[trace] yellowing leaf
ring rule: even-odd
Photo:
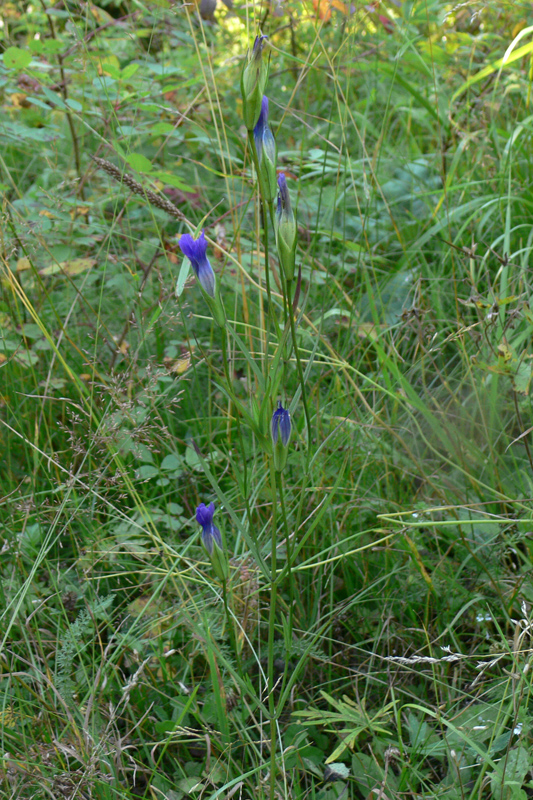
[[[27,94],[20,92],[16,93],[13,93],[10,98],[12,105],[16,108],[27,108],[31,105],[27,99]]]
[[[412,539],[406,534],[403,534],[405,539],[411,552],[412,553],[421,573],[424,580],[431,591],[434,592],[434,588],[431,577],[428,572],[423,562],[420,554],[416,545]]]
[[[96,21],[101,25],[113,23],[114,21],[110,14],[101,8],[90,3],[89,8],[90,12]]]
[[[191,361],[190,357],[185,357],[175,360],[171,359],[165,360],[165,365],[168,371],[177,375],[181,375],[185,373],[190,367]]]
[[[39,271],[41,275],[46,276],[54,275],[60,273],[70,276],[75,276],[86,270],[91,268],[96,262],[96,260],[91,258],[81,258],[50,265],[44,268]]]
[[[31,265],[30,261],[27,257],[23,257],[19,259],[18,259],[16,268],[17,272],[19,272],[26,271],[31,269]]]
[[[98,75],[107,75],[115,79],[120,78],[120,63],[118,58],[112,54],[101,59],[97,67]]]
[[[527,20],[524,19],[514,25],[512,32],[512,39],[515,39],[518,35],[527,25]]]

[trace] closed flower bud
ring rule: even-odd
[[[278,185],[279,189],[277,209],[275,217],[275,226],[276,240],[279,258],[285,277],[288,282],[293,280],[295,268],[295,254],[297,238],[297,230],[296,221],[291,206],[289,193],[285,176],[282,172],[278,177]]]
[[[277,150],[274,137],[268,125],[268,112],[269,102],[267,97],[263,95],[261,106],[261,112],[257,123],[254,129],[254,138],[258,155],[259,167],[266,201],[270,203],[274,200],[277,190],[277,174],[276,170]]]
[[[268,77],[269,64],[264,57],[267,36],[258,35],[255,40],[252,52],[248,54],[241,76],[241,90],[243,102],[243,115],[245,126],[249,131],[253,131],[261,112],[261,103]]]
[[[276,471],[281,472],[285,467],[287,461],[288,451],[288,447],[290,439],[292,426],[289,411],[283,407],[281,401],[279,401],[277,410],[273,414],[271,422],[271,433],[273,448],[274,467]]]
[[[213,523],[213,518],[215,511],[215,506],[212,502],[208,507],[203,503],[198,506],[196,513],[196,519],[202,528],[202,532],[201,536],[203,545],[210,558],[215,574],[222,580],[226,579],[229,573],[227,559],[223,546],[222,538],[220,530]]]

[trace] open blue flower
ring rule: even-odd
[[[283,407],[281,401],[279,401],[277,410],[273,413],[271,424],[271,433],[273,442],[276,447],[279,436],[281,439],[281,444],[285,447],[287,446],[291,435],[291,421],[289,411]]]
[[[207,552],[211,557],[216,544],[221,550],[223,546],[221,532],[213,523],[213,518],[215,511],[215,506],[212,501],[208,507],[203,503],[199,505],[196,511],[196,519],[202,528],[202,542]]]
[[[215,298],[216,282],[215,274],[209,261],[206,254],[208,245],[205,236],[204,231],[202,231],[199,238],[195,240],[191,234],[183,234],[179,240],[179,245],[183,253],[190,261],[197,278],[201,286],[209,297]]]

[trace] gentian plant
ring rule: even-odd
[[[202,543],[211,560],[212,565],[215,572],[220,579],[224,581],[228,575],[228,568],[227,559],[224,550],[221,532],[213,523],[213,519],[215,511],[215,506],[212,501],[207,507],[203,502],[198,506],[196,512],[196,519],[202,528]]]
[[[255,40],[252,52],[248,56],[241,75],[241,88],[243,104],[243,119],[248,131],[253,131],[261,111],[261,104],[268,77],[269,63],[264,57],[264,53],[267,42],[267,36],[258,35]]]
[[[267,96],[263,96],[261,104],[261,110],[259,118],[254,130],[254,137],[257,153],[260,173],[263,183],[264,198],[269,204],[273,201],[276,195],[277,187],[277,177],[276,168],[277,152],[275,140],[268,124],[268,120],[269,102]]]
[[[183,253],[190,261],[204,296],[218,325],[223,328],[226,323],[226,317],[220,298],[215,274],[207,256],[207,242],[203,230],[197,240],[190,234],[183,234],[179,240],[179,245]]]
[[[295,254],[297,238],[297,230],[296,221],[291,206],[290,197],[285,175],[281,172],[278,178],[278,185],[279,191],[277,208],[275,216],[275,226],[276,240],[279,258],[285,277],[288,282],[293,280],[295,268]]]
[[[278,407],[273,414],[271,422],[271,434],[273,446],[274,467],[277,472],[282,472],[286,465],[288,453],[288,448],[292,426],[289,411],[283,407],[281,401],[278,401]]]

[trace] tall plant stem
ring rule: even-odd
[[[270,594],[270,603],[268,627],[268,700],[270,720],[270,800],[275,800],[276,773],[277,769],[276,757],[277,737],[277,728],[276,724],[277,720],[276,705],[274,691],[274,641],[277,595],[277,505],[276,476],[272,460],[270,460],[270,477],[272,497],[272,521],[271,544],[271,571]]]
[[[246,456],[242,435],[241,426],[241,420],[237,408],[235,412],[235,417],[237,429],[237,437],[239,441],[241,452],[243,480],[244,488],[243,497],[246,507],[248,521],[251,522],[251,511],[249,503],[247,487],[248,487],[248,476]],[[229,368],[229,363],[227,353],[227,334],[225,329],[221,329],[221,344],[224,373],[229,396],[232,397],[233,393],[232,383]],[[231,419],[231,404],[228,410],[230,421]]]
[[[306,471],[308,470],[310,460],[312,431],[311,420],[308,406],[306,390],[302,365],[296,335],[296,328],[294,316],[294,311],[291,301],[290,293],[291,282],[285,281],[286,289],[285,296],[286,294],[287,311],[289,316],[291,331],[291,336],[296,360],[298,376],[300,384],[308,437],[308,441],[306,459]]]
[[[275,329],[276,323],[272,301],[270,278],[268,223],[268,211],[271,211],[270,204],[266,199],[266,193],[259,166],[259,159],[253,132],[248,131],[248,137],[258,184],[261,213],[261,219],[263,231],[264,263],[265,279],[268,307],[268,317]],[[267,334],[265,356],[265,364],[268,360],[269,338],[269,328],[267,328]]]
[[[84,193],[81,170],[81,164],[79,146],[78,140],[71,112],[67,107],[65,111],[72,141],[76,170],[80,183],[78,191],[80,197],[83,199]],[[60,89],[65,105],[68,98],[68,92],[63,60],[63,56],[58,53],[57,57],[61,79],[61,85]],[[57,40],[56,32],[52,18],[43,0],[41,0],[41,4],[44,13],[47,19],[51,35],[54,40]]]
[[[240,654],[238,646],[236,629],[230,609],[230,605],[228,601],[228,588],[229,578],[222,583],[223,599],[231,647],[235,655],[237,666],[237,671],[242,680],[243,675],[242,670]]]
[[[294,584],[294,577],[292,571],[292,547],[286,510],[283,481],[283,473],[276,473],[277,485],[277,491],[279,496],[283,523],[286,546],[287,558],[287,571],[289,586],[289,608],[288,629],[289,635],[292,640],[293,620],[293,610],[295,597]],[[291,648],[287,646],[285,660],[285,666],[280,694],[282,696],[288,673],[288,666]],[[278,716],[282,711],[282,707],[278,704]]]

